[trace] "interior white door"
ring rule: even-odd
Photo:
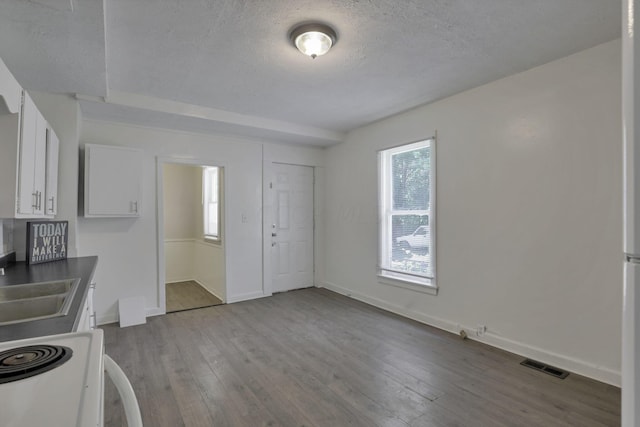
[[[273,200],[273,222],[271,226],[272,242],[271,252],[272,266],[272,284],[273,292],[279,292],[313,286],[313,269],[314,197],[313,192],[314,172],[312,167],[274,163],[271,189]]]

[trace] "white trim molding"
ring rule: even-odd
[[[251,293],[246,293],[228,297],[226,302],[229,304],[232,303],[240,302],[259,298],[268,297],[272,295],[271,293],[267,294],[266,294],[262,292],[249,292]]]
[[[511,340],[488,331],[480,337],[473,334],[474,328],[448,320],[429,315],[392,304],[380,299],[358,293],[329,282],[325,282],[319,286],[357,300],[419,322],[457,335],[462,328],[467,332],[468,338],[527,358],[531,358],[605,383],[619,387],[621,383],[621,372],[604,367],[595,365],[582,360],[555,353],[517,341]]]

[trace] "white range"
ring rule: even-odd
[[[0,343],[0,427],[34,427],[38,426],[61,427],[83,427],[103,425],[104,372],[107,371],[121,395],[129,427],[141,427],[142,423],[135,395],[128,380],[122,371],[104,352],[103,334],[101,330],[48,336]]]

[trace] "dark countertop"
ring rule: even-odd
[[[96,256],[88,257],[72,258],[30,266],[24,262],[19,262],[6,267],[4,276],[0,276],[0,286],[7,286],[30,283],[77,278],[81,279],[67,315],[45,319],[0,326],[0,342],[42,336],[72,332],[77,318],[84,303],[98,260]]]

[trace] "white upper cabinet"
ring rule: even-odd
[[[142,151],[123,147],[85,144],[84,181],[84,217],[136,217],[140,216],[142,166]]]
[[[46,216],[53,217],[57,214],[57,206],[58,200],[57,196],[58,182],[58,171],[59,149],[59,140],[53,129],[47,127],[46,152],[46,184],[45,189],[46,201],[44,207]]]
[[[21,103],[21,107],[17,113],[0,112],[0,148],[3,154],[0,158],[0,182],[6,183],[0,187],[0,218],[35,218],[55,215],[55,211],[46,213],[46,194],[48,185],[50,194],[57,193],[57,142],[55,155],[51,147],[51,155],[47,156],[47,135],[49,126],[27,92],[23,91]],[[55,182],[46,182],[49,177],[53,179],[55,174]]]
[[[22,109],[22,116],[19,141],[18,194],[17,215],[40,216],[44,214],[44,206],[46,170],[46,138],[47,126],[45,121],[29,95],[25,91]]]
[[[27,218],[54,217],[57,211],[58,151],[59,141],[27,92],[25,92],[0,58],[0,154],[0,184],[0,218]]]

